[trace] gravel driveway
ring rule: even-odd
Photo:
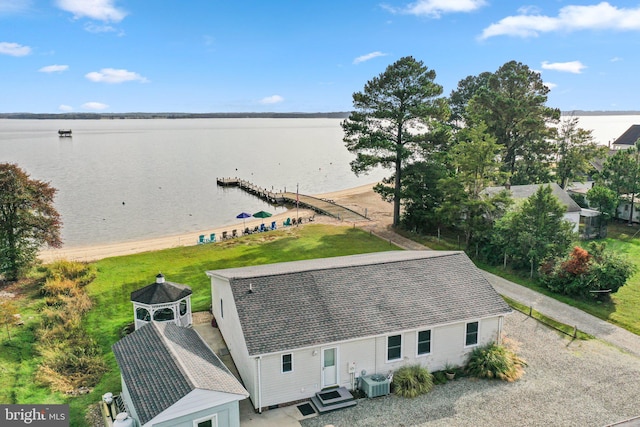
[[[640,415],[640,358],[623,352],[599,340],[573,341],[517,311],[505,318],[504,332],[509,339],[519,344],[518,354],[528,362],[525,375],[519,381],[512,383],[464,378],[437,386],[427,395],[414,399],[405,399],[389,396],[372,399],[362,399],[356,407],[335,412],[301,421],[302,427],[311,427],[333,425],[337,427],[368,426],[603,426]]]

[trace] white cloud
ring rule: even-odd
[[[419,16],[427,16],[435,18],[439,18],[442,14],[451,13],[462,13],[471,12],[480,8],[486,4],[486,0],[420,0],[409,4],[403,8],[397,8],[389,6],[382,6],[393,13],[408,14]]]
[[[550,90],[556,88],[558,85],[554,83],[550,82],[546,82],[542,83]]]
[[[353,64],[358,64],[372,59],[378,57],[386,56],[387,54],[377,51],[375,51],[358,57],[353,60]]]
[[[67,112],[73,111],[73,107],[64,104],[60,104],[58,108],[60,111]]]
[[[3,54],[13,56],[25,56],[31,54],[31,47],[25,46],[15,43],[4,42],[0,42],[0,54]]]
[[[98,102],[88,102],[84,104],[83,103],[82,108],[90,110],[103,110],[108,108],[109,106],[106,104]]]
[[[8,14],[19,13],[24,12],[29,10],[31,6],[31,0],[0,0],[0,14]]]
[[[122,32],[122,31],[110,25],[98,25],[93,22],[88,22],[84,24],[84,27],[85,31],[96,34],[101,33],[118,32]]]
[[[85,76],[89,81],[114,84],[132,81],[138,81],[142,83],[148,83],[147,79],[137,73],[122,69],[105,68],[97,72],[91,72],[86,74]]]
[[[623,58],[619,57],[616,56],[616,57],[611,58],[610,62],[616,62],[623,61]]]
[[[284,97],[277,95],[271,95],[273,96],[266,97],[260,100],[261,105],[262,104],[273,104],[280,103],[284,101]]]
[[[68,70],[69,66],[67,65],[50,65],[41,68],[37,71],[47,73],[60,72]]]
[[[542,68],[546,70],[552,70],[556,71],[572,73],[576,74],[580,74],[584,68],[588,68],[579,61],[562,62],[550,63],[547,61],[542,61]]]
[[[95,20],[107,22],[120,22],[127,14],[124,10],[120,9],[115,6],[115,0],[57,0],[56,3],[59,8],[64,10],[73,14],[75,19],[86,17]]]
[[[525,37],[536,37],[541,33],[559,31],[569,32],[583,30],[640,30],[640,7],[632,8],[620,8],[611,5],[607,2],[602,2],[596,5],[571,5],[561,8],[556,17],[547,16],[538,14],[529,14],[522,10],[520,15],[506,17],[484,29],[480,37],[482,39],[503,35]]]

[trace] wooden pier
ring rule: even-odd
[[[355,222],[369,220],[366,216],[343,206],[337,204],[332,201],[311,196],[295,193],[282,191],[278,192],[270,191],[266,188],[260,187],[248,181],[237,178],[217,178],[217,185],[225,187],[237,187],[272,204],[289,204],[296,205],[296,203],[301,207],[310,209],[318,213],[340,219],[344,221]]]

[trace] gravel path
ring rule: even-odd
[[[301,421],[302,427],[318,427],[332,425],[338,427],[371,426],[561,426],[603,426],[640,415],[640,357],[623,352],[599,340],[573,341],[516,311],[505,319],[504,331],[507,338],[519,344],[518,354],[528,361],[528,366],[522,379],[513,383],[465,378],[437,386],[427,395],[414,399],[405,399],[389,396],[372,399],[362,399],[356,407]]]

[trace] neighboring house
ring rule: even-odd
[[[234,376],[193,329],[181,327],[169,322],[161,323],[152,322],[138,329],[112,346],[121,373],[122,391],[121,395],[128,413],[136,422],[137,427],[239,427],[239,401],[248,397],[248,393]]]
[[[421,364],[431,371],[440,370],[448,363],[462,366],[474,347],[487,343],[500,341],[504,316],[512,311],[467,256],[461,251],[393,251],[210,271],[213,314],[256,410],[308,399],[323,389],[335,386],[355,389],[358,377],[370,374],[387,374],[407,364]]]
[[[574,231],[578,233],[582,209],[570,196],[566,191],[561,188],[557,183],[550,183],[548,184],[514,185],[506,187],[487,187],[483,192],[491,195],[496,194],[506,189],[510,191],[511,197],[515,200],[521,200],[529,198],[536,193],[541,186],[551,186],[552,192],[562,204],[566,207],[566,211],[564,215],[564,219],[572,223],[574,227]]]
[[[640,139],[640,125],[634,124],[627,129],[622,135],[613,142],[612,147],[614,150],[627,149],[631,147],[634,147],[637,140]]]
[[[162,274],[158,274],[154,283],[137,290],[131,293],[131,301],[133,302],[135,325],[136,330],[150,322],[171,322],[181,326],[188,326],[192,325],[191,300],[192,289],[185,285],[166,281]]]

